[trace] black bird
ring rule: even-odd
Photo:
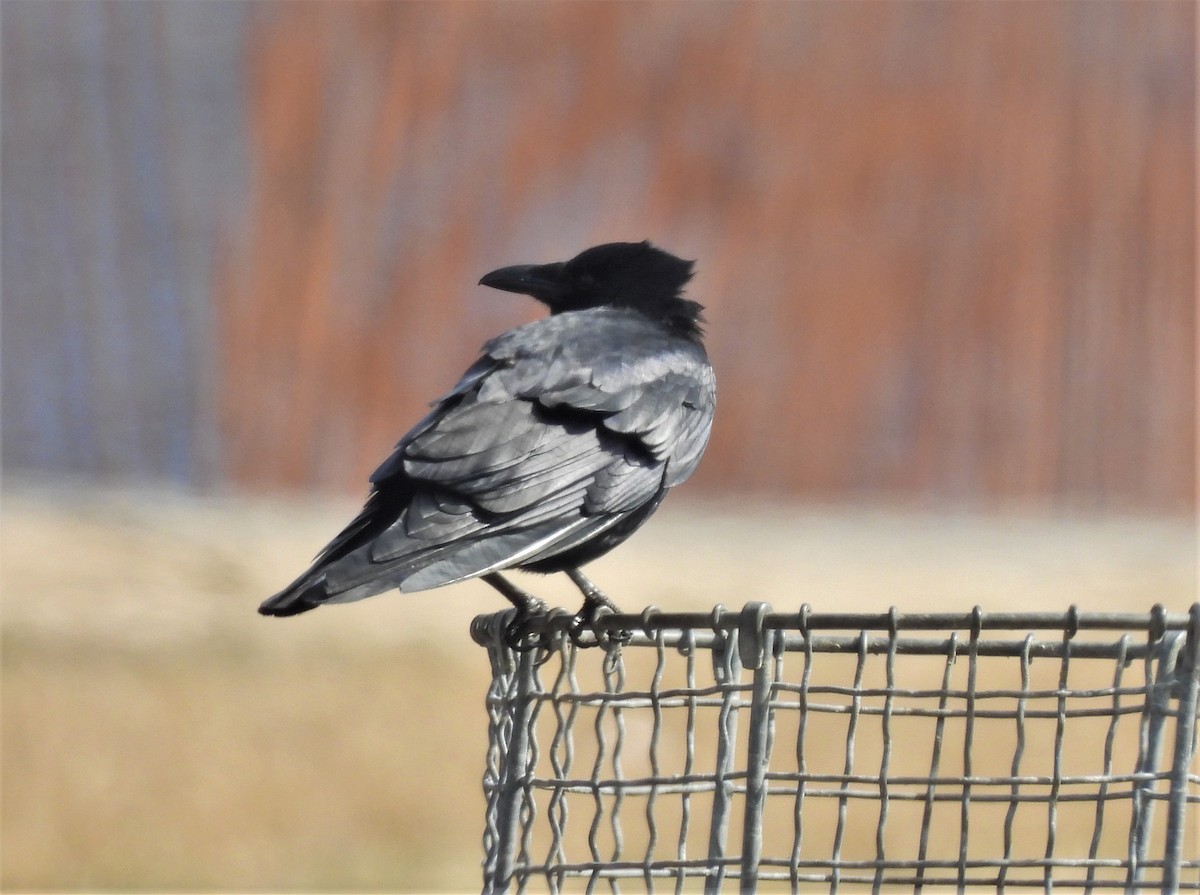
[[[356,601],[393,588],[412,593],[480,576],[512,602],[522,618],[547,606],[498,574],[503,569],[567,573],[586,598],[578,619],[589,622],[600,606],[616,607],[578,568],[623,542],[656,510],[668,490],[691,476],[708,442],[715,403],[715,378],[702,344],[702,306],[681,296],[694,266],[646,242],[601,244],[563,263],[505,267],[483,276],[481,285],[531,296],[548,305],[551,315],[494,337],[452,390],[398,443],[394,453],[370,476],[373,488],[363,510],[319,555],[310,569],[259,608],[264,615],[289,616],[323,604]]]

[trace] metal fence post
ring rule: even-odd
[[[1167,833],[1164,856],[1162,887],[1164,893],[1177,891],[1179,887],[1188,793],[1189,773],[1196,743],[1197,696],[1200,689],[1200,662],[1197,654],[1200,647],[1200,604],[1194,604],[1191,608],[1186,640],[1175,665],[1175,696],[1179,697],[1167,815]]]
[[[714,779],[713,808],[710,826],[708,857],[711,867],[705,883],[705,895],[716,895],[721,889],[726,872],[725,855],[729,818],[729,810],[733,787],[731,778],[737,735],[738,697],[737,686],[741,671],[736,639],[730,632],[720,627],[720,620],[724,613],[724,606],[717,606],[712,613],[713,627],[718,639],[713,643],[713,660],[714,674],[723,691],[718,723],[718,741]]]
[[[738,633],[738,646],[742,666],[754,670],[747,752],[747,775],[743,825],[743,840],[740,890],[753,893],[758,875],[762,849],[762,827],[766,794],[766,771],[769,763],[771,742],[770,732],[774,642],[776,631],[762,626],[770,605],[765,603],[748,603],[744,609]]]
[[[511,717],[507,743],[500,743],[500,774],[496,784],[495,802],[496,838],[494,845],[494,861],[491,867],[485,869],[484,892],[488,895],[507,892],[510,885],[521,826],[520,814],[527,781],[530,729],[530,723],[534,706],[534,683],[537,664],[537,650],[520,651],[513,662],[513,650],[503,642],[510,613],[504,613],[498,617],[492,649],[503,653],[498,662],[511,669],[510,698],[506,698],[502,711]]]
[[[1163,735],[1166,719],[1172,713],[1170,704],[1173,679],[1179,658],[1185,642],[1184,633],[1177,631],[1163,633],[1160,625],[1152,625],[1152,642],[1146,662],[1156,662],[1153,684],[1148,683],[1149,690],[1143,712],[1144,734],[1135,771],[1138,775],[1156,774],[1160,768],[1164,741]],[[1133,891],[1141,888],[1151,836],[1156,800],[1152,797],[1155,781],[1139,777],[1132,789],[1133,805],[1127,888]],[[1162,606],[1156,606],[1151,618],[1160,618],[1164,612]]]

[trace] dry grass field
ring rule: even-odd
[[[287,620],[261,619],[253,608],[302,566],[357,505],[350,501],[300,502],[190,497],[171,492],[58,490],[9,482],[3,505],[3,730],[2,877],[4,890],[467,891],[479,889],[488,663],[467,632],[473,615],[502,607],[488,587],[474,583],[402,599],[385,597]],[[1196,599],[1196,532],[1192,520],[1176,518],[1051,516],[1027,511],[988,516],[911,511],[691,502],[675,500],[624,548],[594,565],[594,578],[626,607],[706,608],[764,599],[781,610],[809,602],[817,609],[1052,609],[1148,610],[1156,601],[1181,611]],[[569,585],[546,579],[536,589],[573,605]]]

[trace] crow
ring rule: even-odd
[[[579,569],[624,541],[657,509],[668,491],[692,475],[708,442],[715,405],[715,378],[702,343],[702,306],[682,296],[694,265],[646,242],[601,244],[561,263],[504,267],[484,275],[479,284],[532,297],[547,305],[551,314],[492,339],[460,380],[406,436],[370,478],[372,488],[362,512],[322,550],[306,573],[260,606],[262,615],[292,616],[324,604],[356,601],[394,588],[411,593],[480,577],[515,604],[518,619],[547,611],[546,604],[499,574],[506,569],[567,574],[585,597],[575,624],[590,623],[601,606],[616,611],[615,605]]]

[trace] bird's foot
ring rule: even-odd
[[[617,607],[609,599],[602,602],[585,598],[585,602],[573,619],[568,629],[568,635],[572,643],[578,648],[589,648],[599,646],[607,649],[624,645],[632,639],[632,632],[623,630],[604,630],[596,626],[596,621],[604,615],[618,612]]]
[[[497,573],[482,576],[484,581],[496,589],[512,603],[516,611],[505,630],[505,641],[509,648],[518,651],[544,650],[548,653],[552,649],[554,637],[548,632],[544,623],[549,613],[549,607],[547,603],[513,584]]]
[[[537,650],[545,652],[547,657],[554,647],[555,635],[547,627],[546,622],[550,614],[549,606],[543,601],[537,600],[529,604],[518,607],[513,617],[505,628],[505,641],[507,646],[515,651],[522,652]]]
[[[569,570],[567,574],[583,593],[585,598],[582,606],[574,618],[568,630],[568,635],[576,648],[586,648],[601,646],[607,649],[627,644],[632,639],[632,632],[619,630],[603,631],[597,628],[595,623],[602,615],[620,612],[618,606],[578,570]]]

